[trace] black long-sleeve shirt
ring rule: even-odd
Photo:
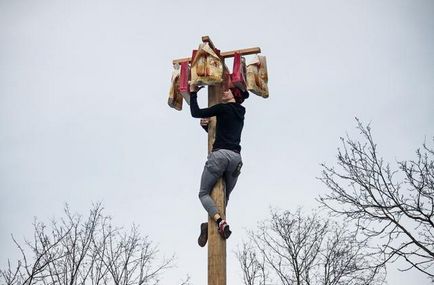
[[[208,108],[200,109],[197,102],[197,93],[191,93],[190,100],[190,107],[191,115],[195,118],[206,118],[215,116],[217,117],[216,136],[213,146],[213,150],[220,149],[225,149],[232,150],[237,152],[241,152],[240,140],[241,142],[241,135],[244,124],[245,108],[240,104],[233,102],[217,104]]]

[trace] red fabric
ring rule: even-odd
[[[233,73],[231,75],[231,80],[233,85],[243,90],[246,90],[246,82],[245,65],[242,60],[241,55],[240,53],[236,52],[234,55],[233,69]]]
[[[188,83],[189,77],[189,65],[188,61],[186,61],[181,63],[180,69],[179,88],[179,92],[184,95],[185,94],[189,94],[189,81]]]

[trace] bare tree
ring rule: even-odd
[[[84,284],[97,285],[101,284],[134,285],[159,284],[159,278],[161,273],[172,265],[173,258],[157,260],[158,251],[147,238],[140,235],[137,227],[133,226],[130,232],[123,232],[121,228],[112,227],[110,217],[104,216],[101,204],[95,204],[91,210],[87,218],[77,214],[72,214],[67,205],[65,209],[65,217],[59,221],[53,220],[49,227],[38,221],[34,221],[34,237],[23,246],[13,239],[21,253],[22,258],[17,262],[16,266],[12,266],[9,261],[8,268],[0,271],[0,277],[6,285],[61,284],[69,285]],[[188,284],[188,279],[182,284]]]
[[[245,285],[265,285],[269,279],[269,275],[267,270],[265,267],[265,257],[260,255],[250,240],[250,243],[243,243],[242,248],[237,251],[236,255],[240,263],[243,273],[243,280]]]
[[[243,244],[243,248],[236,253],[243,272],[244,284],[249,285],[281,284],[312,285],[316,284],[329,285],[357,285],[380,284],[384,283],[385,272],[383,267],[370,267],[371,257],[364,250],[366,244],[356,241],[352,233],[346,229],[346,225],[341,225],[326,219],[321,219],[319,214],[303,215],[300,208],[293,214],[288,211],[280,212],[272,212],[271,219],[261,222],[257,230],[249,232],[249,240]]]
[[[349,137],[342,138],[342,148],[338,149],[337,167],[323,166],[322,176],[320,180],[332,191],[320,198],[321,203],[339,215],[356,224],[358,231],[358,238],[366,240],[375,240],[378,245],[371,251],[382,257],[382,263],[395,261],[400,258],[406,261],[409,266],[401,270],[408,270],[414,267],[434,280],[434,150],[426,145],[416,151],[416,160],[399,161],[394,169],[380,157],[372,135],[370,125],[365,126],[357,119],[357,127],[361,134],[362,140],[356,140]]]

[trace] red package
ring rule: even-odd
[[[187,94],[189,94],[189,72],[190,74],[189,66],[188,62],[181,62],[180,67],[180,72],[179,87],[179,91],[182,95]]]
[[[184,98],[187,103],[190,104],[190,92],[189,87],[190,73],[190,69],[188,61],[184,61],[186,62],[181,62],[180,68],[179,87],[179,92]]]
[[[245,91],[247,87],[246,82],[246,65],[244,57],[243,56],[242,58],[240,53],[236,52],[234,55],[233,69],[233,73],[231,75],[231,80],[233,85],[239,88],[244,91]]]

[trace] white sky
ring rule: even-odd
[[[245,236],[245,229],[254,227],[257,221],[268,217],[270,206],[293,211],[297,206],[318,207],[314,199],[327,190],[318,180],[321,162],[334,163],[340,135],[356,134],[354,116],[372,124],[375,138],[384,157],[392,161],[413,158],[415,149],[434,135],[434,1],[374,1],[220,1],[141,1],[137,0],[71,1],[0,1],[0,266],[18,254],[10,237],[11,232],[18,238],[31,237],[33,216],[45,221],[54,216],[60,216],[65,202],[85,215],[93,202],[103,201],[107,214],[112,215],[116,225],[140,224],[142,232],[158,244],[165,255],[176,254],[178,267],[167,272],[161,284],[175,284],[187,274],[191,275],[193,284],[206,284],[207,251],[196,245],[199,223],[207,218],[197,197],[200,176],[206,157],[206,137],[197,120],[190,118],[188,108],[178,112],[166,106],[173,59],[189,56],[203,35],[208,35],[222,51],[259,46],[268,61],[270,98],[265,100],[253,94],[245,103],[247,114],[242,140],[244,169],[229,205],[228,218],[234,233],[228,242],[228,284],[241,284],[241,273],[233,252]],[[424,276],[416,272],[400,273],[391,267],[388,278],[390,285],[430,284]]]

